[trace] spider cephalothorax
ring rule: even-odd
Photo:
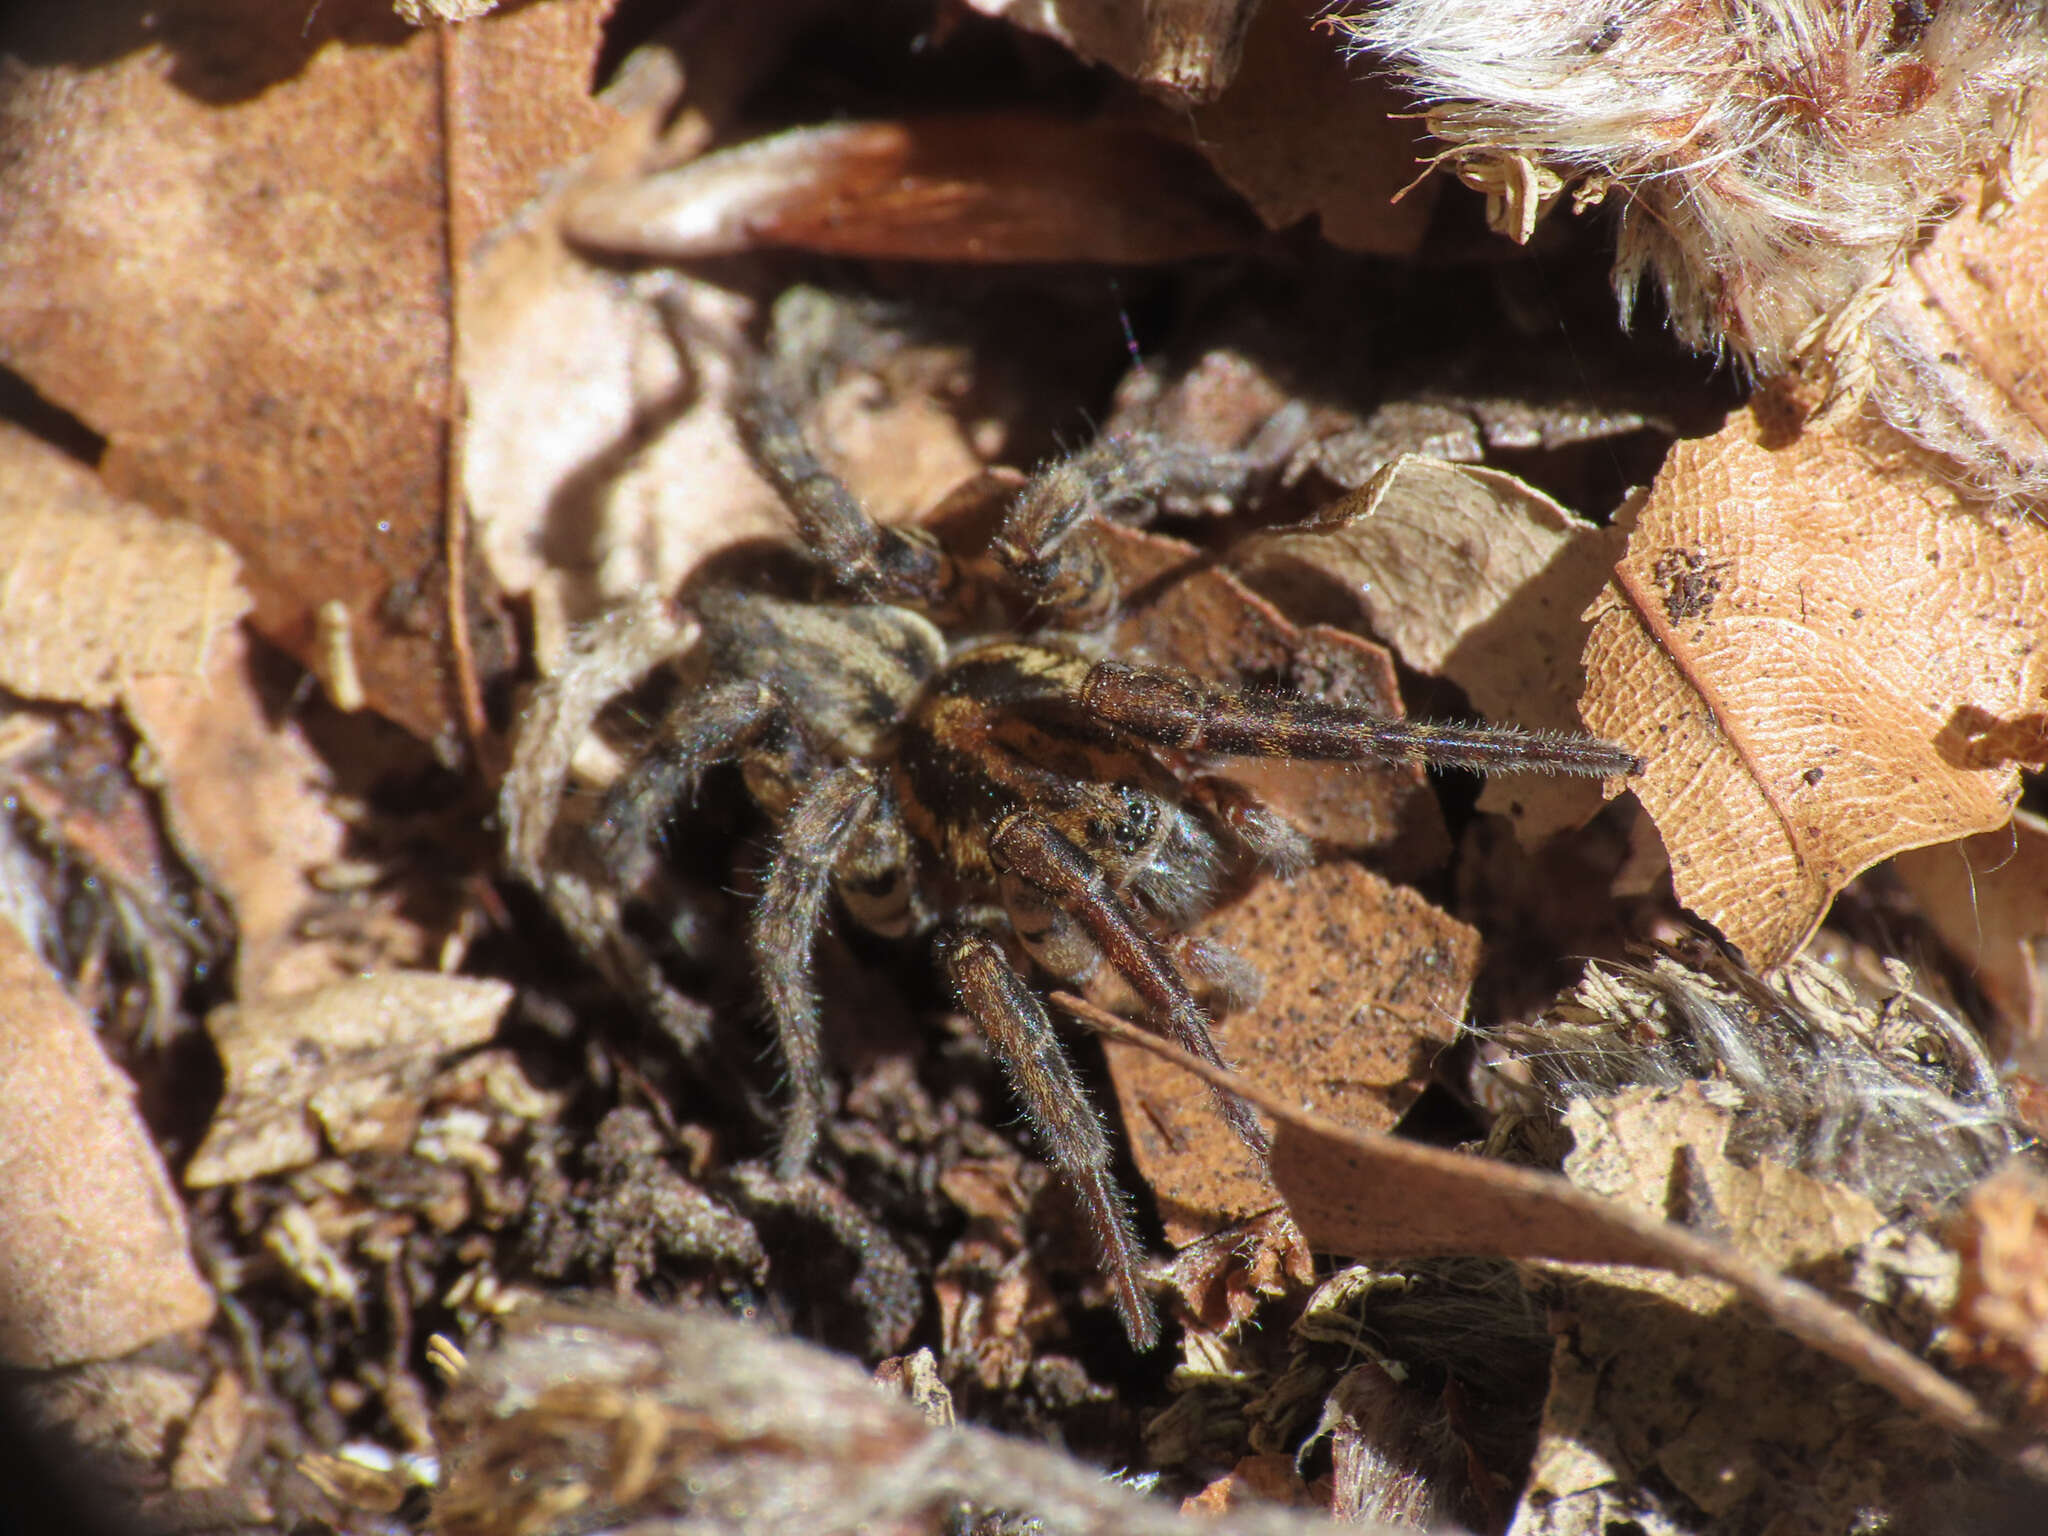
[[[807,602],[729,587],[700,595],[706,682],[671,713],[648,754],[610,793],[599,828],[616,852],[638,847],[710,764],[737,759],[751,794],[780,830],[750,933],[753,954],[792,1087],[778,1160],[785,1178],[802,1172],[818,1138],[825,1083],[812,955],[834,895],[850,919],[885,935],[930,937],[949,986],[999,1062],[1055,1165],[1084,1205],[1127,1332],[1142,1347],[1156,1339],[1156,1317],[1138,1276],[1138,1244],[1109,1168],[1109,1140],[1019,963],[1075,983],[1107,964],[1141,1002],[1149,1025],[1210,1062],[1221,1062],[1187,971],[1207,981],[1229,973],[1228,960],[1180,935],[1230,862],[1300,863],[1307,841],[1220,771],[1230,757],[1428,762],[1613,776],[1635,766],[1624,750],[1586,737],[1409,721],[1296,695],[1229,688],[1118,658],[1094,623],[1117,606],[1113,575],[1090,538],[1097,520],[1233,494],[1253,470],[1240,456],[1183,451],[1152,437],[1107,441],[1044,472],[1020,493],[990,548],[1008,585],[1036,610],[1029,626],[958,618],[987,611],[962,560],[922,533],[876,524],[812,456],[776,390],[757,384],[739,404],[741,433],[756,464],[787,501],[829,596]],[[1247,1105],[1222,1095],[1218,1106],[1249,1147],[1263,1152],[1265,1135]]]

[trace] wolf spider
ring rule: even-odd
[[[595,830],[617,866],[643,848],[710,765],[737,759],[748,791],[780,832],[751,924],[750,947],[788,1073],[790,1097],[776,1168],[787,1179],[805,1171],[819,1136],[825,1085],[812,951],[833,895],[850,919],[883,936],[930,936],[948,986],[1006,1075],[1053,1164],[1083,1205],[1126,1332],[1138,1348],[1157,1342],[1157,1318],[1139,1277],[1139,1246],[1124,1197],[1110,1174],[1110,1139],[1018,960],[1071,984],[1108,964],[1141,1003],[1149,1026],[1210,1063],[1222,1061],[1191,983],[1229,978],[1232,958],[1180,932],[1206,905],[1229,855],[1288,868],[1307,861],[1307,839],[1216,769],[1229,757],[1422,762],[1474,770],[1521,769],[1608,776],[1634,769],[1624,749],[1579,735],[1397,719],[1304,696],[1214,685],[1186,673],[1117,659],[1096,623],[1116,608],[1115,578],[1089,531],[1101,517],[1127,521],[1236,494],[1252,471],[1244,456],[1188,451],[1147,435],[1107,440],[1042,472],[1017,495],[989,549],[1013,617],[995,620],[967,557],[921,529],[878,525],[814,457],[780,391],[761,376],[744,389],[735,415],[749,456],[790,508],[826,597],[803,601],[727,586],[697,597],[708,680],[667,715],[648,751],[610,792]],[[1265,1132],[1243,1101],[1219,1094],[1220,1112],[1254,1153],[1266,1151]]]

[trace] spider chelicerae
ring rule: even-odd
[[[1111,654],[1118,581],[1096,531],[1241,494],[1257,470],[1250,456],[1188,449],[1145,433],[1109,438],[1042,471],[1015,495],[982,561],[923,530],[876,523],[810,451],[781,384],[764,368],[741,391],[734,415],[751,459],[792,511],[819,590],[806,600],[730,585],[698,593],[704,682],[666,715],[649,748],[609,792],[595,831],[616,868],[636,859],[710,766],[733,760],[778,835],[751,924],[750,949],[788,1073],[789,1097],[776,1166],[783,1179],[805,1171],[819,1136],[826,1090],[813,950],[834,900],[851,920],[881,935],[928,939],[947,984],[1005,1074],[1051,1162],[1084,1208],[1127,1335],[1142,1349],[1159,1335],[1127,1202],[1110,1173],[1110,1138],[1024,969],[1078,985],[1107,965],[1141,1003],[1145,1024],[1203,1059],[1222,1064],[1198,990],[1231,975],[1231,961],[1183,932],[1213,901],[1220,871],[1249,861],[1290,870],[1310,857],[1308,840],[1225,772],[1231,758],[1422,762],[1481,771],[1511,769],[1608,776],[1635,769],[1628,751],[1585,736],[1400,719],[1288,692],[1227,687]],[[1250,1150],[1264,1154],[1265,1131],[1243,1102],[1219,1093],[1217,1106]]]

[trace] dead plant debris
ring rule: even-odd
[[[0,592],[0,1349],[43,1468],[153,1531],[544,1536],[588,1530],[961,1533],[1380,1530],[1487,1536],[2017,1530],[2048,1481],[2048,1247],[2039,1138],[2048,1122],[2048,427],[2036,359],[2048,345],[2048,35],[2029,4],[1794,6],[1768,28],[1741,6],[1384,2],[1330,19],[1306,0],[889,0],[888,4],[433,0],[177,0],[150,9],[13,7],[0,22],[0,517],[11,537]],[[1087,707],[991,697],[961,667],[996,650],[1086,674]],[[1408,746],[1442,721],[1437,754],[1579,754],[1580,778],[1438,773]],[[1094,798],[1090,815],[1027,795],[1076,857],[994,804],[1022,766]],[[931,709],[968,768],[921,780],[909,701]],[[823,1065],[787,1073],[767,1018],[796,1014]],[[1391,760],[1317,757],[1371,713]],[[1666,302],[1617,328],[1610,286]],[[1131,1021],[1217,1044],[1200,1062]]]

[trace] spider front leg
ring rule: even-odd
[[[834,578],[862,597],[879,602],[904,603],[930,611],[943,611],[953,602],[959,577],[954,562],[920,531],[877,523],[846,488],[816,457],[769,371],[762,369],[744,383],[734,403],[733,418],[742,444],[754,465],[795,515],[805,547]]]
[[[996,828],[988,843],[999,868],[1024,880],[1079,923],[1115,970],[1129,982],[1173,1042],[1215,1066],[1227,1066],[1214,1043],[1207,1017],[1161,945],[1142,929],[1097,865],[1040,815],[1026,812],[1013,815]],[[1247,1146],[1263,1157],[1269,1148],[1268,1137],[1249,1105],[1231,1093],[1215,1091],[1220,1112]]]
[[[883,805],[881,793],[869,771],[848,765],[822,775],[796,801],[787,818],[753,920],[749,941],[779,1041],[791,1092],[776,1163],[777,1177],[787,1180],[799,1176],[809,1164],[822,1123],[825,1086],[819,1007],[814,978],[814,948],[835,877]]]
[[[1087,628],[1108,615],[1119,599],[1115,575],[1089,531],[1099,518],[1141,527],[1161,511],[1217,514],[1231,510],[1275,458],[1275,454],[1189,447],[1147,432],[1100,438],[1088,448],[1041,470],[1021,492],[990,549],[998,561],[1059,625]]]
[[[1158,1317],[1138,1278],[1139,1247],[1124,1196],[1109,1173],[1110,1147],[1107,1134],[1056,1035],[1045,1008],[989,935],[976,930],[953,928],[940,933],[937,954],[960,1006],[970,1016],[1038,1133],[1053,1167],[1068,1180],[1090,1221],[1102,1270],[1114,1288],[1119,1315],[1134,1347],[1147,1350],[1158,1341]]]
[[[1251,757],[1286,757],[1332,761],[1414,761],[1475,771],[1531,771],[1605,777],[1638,772],[1642,761],[1624,748],[1589,736],[1498,725],[1470,725],[1391,718],[1364,709],[1291,696],[1211,686],[1185,675],[1105,661],[1094,665],[1081,686],[1078,703],[1086,714],[1144,742],[1182,750]]]

